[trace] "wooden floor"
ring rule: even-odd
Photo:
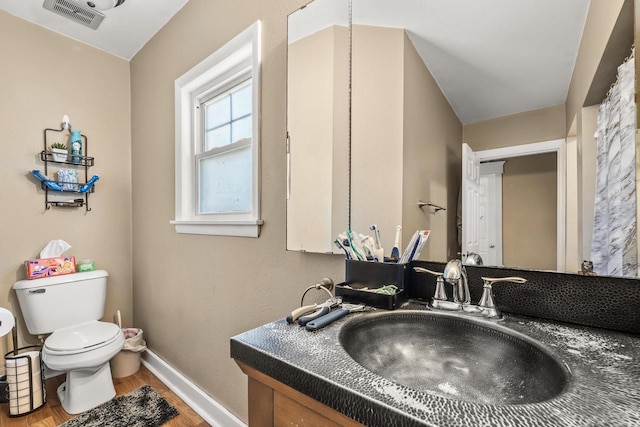
[[[165,427],[203,427],[210,426],[206,422],[171,391],[165,385],[142,365],[139,372],[126,378],[114,379],[114,385],[118,396],[129,392],[141,386],[148,384],[155,388],[164,398],[178,410],[179,415],[164,424]],[[46,390],[47,402],[43,407],[28,415],[19,417],[9,417],[8,403],[0,404],[0,427],[54,427],[74,417],[66,413],[62,408],[56,394],[56,389],[64,380],[64,376],[57,376],[46,381]]]

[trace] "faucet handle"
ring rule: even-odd
[[[527,282],[527,279],[520,277],[511,277],[495,278],[481,277],[485,285],[489,284],[489,286],[493,284],[493,283],[504,282],[509,282],[523,284]]]
[[[523,284],[527,282],[527,279],[519,277],[490,278],[482,277],[483,283],[483,294],[477,306],[482,310],[483,315],[488,318],[501,318],[502,316],[500,311],[496,307],[492,290],[492,286],[494,283],[505,282],[509,282]]]
[[[462,306],[458,299],[456,290],[454,285],[454,301],[449,301],[446,294],[444,277],[442,272],[435,271],[420,267],[414,267],[414,271],[421,273],[428,273],[436,276],[436,286],[434,294],[431,301],[431,306],[432,308],[448,310],[461,310]]]
[[[419,273],[428,273],[433,275],[437,277],[439,277],[443,276],[443,273],[442,272],[438,272],[421,267],[414,267],[413,270]]]

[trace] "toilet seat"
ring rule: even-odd
[[[52,355],[69,355],[82,353],[95,350],[102,347],[107,346],[120,338],[122,334],[121,329],[115,324],[93,320],[85,323],[55,330],[45,341],[44,346],[44,351]]]

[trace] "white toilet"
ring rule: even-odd
[[[50,370],[66,372],[66,381],[57,389],[57,394],[64,410],[71,414],[77,414],[93,408],[113,398],[115,394],[109,362],[122,348],[125,340],[122,330],[115,324],[98,321],[104,316],[108,273],[103,270],[91,271],[16,282],[13,287],[16,292],[21,310],[28,330],[31,334],[40,336],[51,333],[45,340],[42,351],[43,362]]]

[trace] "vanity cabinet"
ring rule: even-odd
[[[240,368],[248,377],[249,427],[273,427],[296,426],[332,427],[362,427],[363,425],[274,379],[236,360]]]

